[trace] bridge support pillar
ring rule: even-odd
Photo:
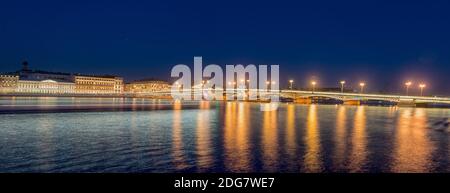
[[[401,100],[396,104],[400,107],[415,107],[416,105],[415,101],[413,100]]]

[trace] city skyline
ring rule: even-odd
[[[280,64],[281,81],[287,84],[289,79],[294,79],[297,86],[308,87],[310,79],[317,79],[318,85],[329,87],[339,87],[339,80],[345,80],[356,85],[361,81],[367,82],[367,91],[403,92],[404,82],[411,81],[415,83],[423,82],[427,83],[427,91],[437,95],[450,95],[448,84],[450,78],[447,74],[450,70],[449,26],[445,24],[450,15],[446,10],[449,2],[412,2],[407,4],[388,2],[351,3],[343,5],[334,2],[322,3],[290,3],[273,5],[265,2],[256,3],[244,2],[217,5],[210,2],[188,2],[107,3],[94,2],[90,3],[76,2],[70,4],[45,1],[43,2],[27,2],[30,6],[22,7],[22,3],[8,2],[0,9],[2,15],[0,37],[3,42],[0,46],[0,72],[16,70],[19,62],[26,58],[33,66],[51,71],[68,71],[99,74],[119,74],[126,79],[140,79],[148,77],[163,78],[169,77],[171,68],[177,64],[192,65],[192,56],[199,55],[204,57],[205,64],[217,64],[223,66],[229,64]]]
[[[285,81],[280,82],[281,89],[287,89],[314,90],[314,88],[327,90],[330,89],[337,89],[350,91],[355,92],[362,91],[362,89],[366,87],[366,82],[368,81],[362,79],[358,81],[354,80],[343,79],[335,81],[336,85],[322,84],[318,84],[320,77],[312,76],[304,82],[298,82],[291,78],[287,79],[285,77],[280,79],[285,80]],[[8,74],[12,75],[17,74],[24,70],[36,73],[43,73],[58,74],[76,76],[84,76],[103,77],[108,78],[117,77],[122,79],[124,78],[120,73],[114,74],[108,74],[100,72],[96,73],[88,73],[53,71],[49,71],[44,69],[34,68],[30,68],[27,60],[23,60],[21,64],[22,68],[14,71],[6,72],[0,72],[0,74],[8,75]],[[372,93],[381,93],[388,94],[389,92],[392,94],[408,95],[410,94],[418,96],[422,96],[426,87],[428,91],[429,84],[424,81],[410,81],[413,79],[405,79],[407,80],[399,85],[404,85],[397,90],[393,91],[385,90],[379,90],[377,91],[369,89]],[[175,83],[175,78],[171,77],[163,77],[155,75],[141,78],[135,78],[129,77],[123,80],[125,83],[129,83],[145,81],[160,81],[167,82],[171,84]],[[426,95],[435,96],[445,96],[433,93]],[[209,78],[204,77],[204,81]],[[406,87],[406,93],[404,93],[405,89]],[[160,78],[154,78],[156,77],[162,77]],[[296,85],[294,87],[294,81]],[[223,82],[226,84],[226,81]],[[234,81],[238,81],[237,79]]]

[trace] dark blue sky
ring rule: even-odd
[[[26,57],[32,67],[44,70],[123,75],[128,80],[148,77],[169,78],[171,66],[179,63],[192,64],[194,55],[204,56],[204,63],[229,64],[279,64],[283,81],[287,83],[287,78],[294,78],[297,85],[307,85],[312,76],[316,77],[320,85],[337,86],[340,79],[345,79],[351,86],[364,79],[367,83],[367,89],[375,92],[381,90],[402,92],[404,80],[423,81],[429,86],[426,91],[435,94],[450,94],[450,8],[450,1],[321,1],[293,2],[271,1],[124,1],[120,2],[106,1],[3,1],[0,10],[0,71],[12,71],[20,68],[20,61]]]

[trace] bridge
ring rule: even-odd
[[[443,105],[450,106],[450,97],[440,97],[418,96],[393,95],[387,94],[376,94],[356,93],[334,92],[309,91],[299,90],[277,90],[275,91],[269,91],[269,95],[278,94],[283,99],[290,99],[294,102],[299,103],[312,103],[318,99],[331,99],[340,102],[344,104],[357,105],[363,104],[368,101],[377,101],[382,102],[389,103],[393,105],[406,106],[411,106],[431,104],[439,104]],[[256,89],[232,89],[222,92],[225,94],[231,94],[235,96],[242,94],[246,95],[250,92],[257,93],[260,91]],[[190,89],[189,93],[195,93],[199,94],[203,92],[204,95],[207,91],[211,91],[207,89],[195,88],[191,90]],[[152,93],[153,96],[162,95],[170,96],[170,91],[161,91]]]
[[[441,104],[450,104],[450,98],[444,97],[413,96],[398,95],[380,94],[351,93],[337,92],[329,92],[293,90],[280,90],[280,96],[286,98],[290,98],[296,101],[307,101],[316,98],[324,98],[333,99],[341,101],[345,104],[361,104],[361,102],[370,100],[391,102],[399,105],[412,106],[418,104],[436,103]]]

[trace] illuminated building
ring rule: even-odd
[[[120,77],[107,75],[101,76],[76,74],[57,72],[52,72],[37,70],[29,70],[27,62],[23,62],[21,70],[14,72],[0,75],[0,92],[5,93],[16,93],[39,94],[73,94],[90,95],[107,94],[114,95],[123,94],[123,79]]]
[[[83,94],[122,94],[123,92],[123,80],[121,77],[111,76],[97,76],[79,75],[75,75],[74,77],[74,81],[76,86],[75,89],[76,93]]]
[[[171,85],[168,82],[159,80],[147,79],[148,80],[143,80],[135,81],[125,84],[125,92],[126,94],[137,95],[157,95],[161,92],[165,92],[166,93],[170,92]]]
[[[18,82],[18,86],[16,90],[16,92],[20,93],[24,93],[45,94],[71,94],[75,93],[75,84],[71,82],[56,82],[58,81],[48,79],[48,80],[39,81],[33,80],[19,80]]]
[[[11,92],[15,92],[15,91],[17,88],[19,77],[20,76],[14,75],[0,75],[0,92],[7,92],[7,93]]]

